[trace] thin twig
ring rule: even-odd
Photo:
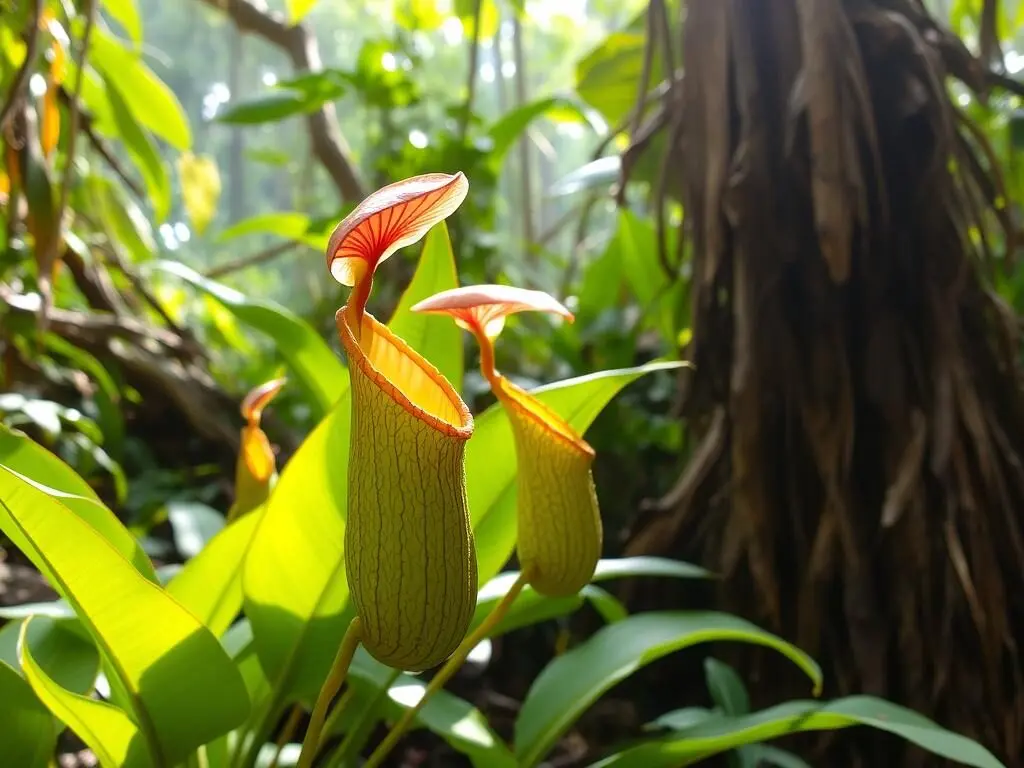
[[[291,240],[280,243],[260,251],[223,264],[212,267],[204,273],[205,277],[216,279],[235,272],[270,261],[288,252],[301,245],[300,241]]]
[[[38,46],[39,30],[39,21],[42,11],[42,0],[33,0],[32,13],[24,61],[16,74],[6,99],[0,111],[0,134],[4,131],[8,119],[16,103],[20,101],[22,93],[29,79],[32,66],[35,60]]]

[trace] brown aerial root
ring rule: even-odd
[[[959,110],[948,87],[954,77],[983,99],[996,78],[913,0],[688,0],[681,25],[682,76],[674,76],[658,108],[676,115],[666,122],[670,182],[662,193],[681,196],[692,263],[692,339],[686,355],[695,362],[684,409],[694,453],[677,486],[633,536],[628,551],[698,558],[721,573],[726,606],[777,630],[821,659],[833,695],[863,692],[889,697],[986,744],[1009,765],[1024,765],[1024,684],[1016,638],[1024,637],[1024,392],[1016,318],[991,289],[994,275],[1012,268],[1015,240],[997,160],[985,137]],[[922,753],[860,736],[814,760],[821,765],[924,766]],[[805,694],[761,678],[762,703]]]

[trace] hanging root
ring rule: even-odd
[[[692,257],[692,340],[687,354],[696,364],[685,409],[699,446],[679,484],[635,534],[629,551],[693,555],[696,541],[707,564],[721,572],[728,605],[769,625],[820,657],[835,694],[864,692],[890,697],[986,744],[1011,765],[1024,765],[1024,689],[1016,637],[1024,637],[1024,393],[1016,319],[991,288],[1012,266],[1016,240],[998,162],[984,135],[960,111],[947,88],[952,77],[987,99],[989,70],[911,0],[688,0],[682,25],[683,72],[668,87],[660,108],[680,118],[665,121],[671,170],[684,204]],[[871,758],[875,765],[915,765],[919,754],[896,752],[888,740]]]

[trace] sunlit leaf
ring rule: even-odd
[[[636,107],[638,86],[641,81],[646,36],[644,29],[645,9],[622,30],[611,33],[576,64],[576,92],[589,104],[600,112],[611,126],[617,125]],[[660,60],[655,62],[650,85],[652,89],[660,80]]]
[[[798,732],[833,730],[856,726],[866,726],[894,734],[939,757],[977,768],[1005,768],[1002,763],[985,748],[973,741],[944,729],[924,716],[890,702],[867,696],[854,696],[829,702],[791,701],[762,711],[740,716],[717,715],[682,727],[671,735],[638,745],[593,764],[592,768],[672,768],[743,746]]]
[[[200,290],[216,299],[234,313],[242,322],[272,338],[296,375],[296,379],[306,390],[321,413],[326,412],[347,389],[348,375],[340,360],[316,331],[294,313],[272,302],[252,299],[229,287],[208,279],[181,263],[168,261],[155,263],[156,268],[185,280]]]
[[[585,642],[552,661],[535,680],[524,701],[515,725],[515,752],[521,766],[525,768],[535,765],[548,753],[558,739],[603,693],[641,668],[670,653],[701,643],[724,641],[751,643],[772,648],[791,660],[811,678],[816,688],[821,685],[821,672],[814,660],[794,646],[742,619],[726,614],[706,612],[651,612],[636,615],[603,628]]]
[[[147,189],[157,222],[165,220],[169,211],[171,194],[169,176],[164,162],[157,151],[154,143],[141,127],[122,97],[114,80],[106,79],[107,97],[113,119],[116,124],[119,136],[133,161],[139,170]]]
[[[240,724],[248,711],[248,700],[242,680],[214,636],[160,587],[142,576],[97,531],[43,489],[5,468],[0,468],[0,528],[9,538],[16,539],[55,587],[68,599],[103,652],[120,690],[118,700],[130,701],[135,722],[147,722],[147,748],[159,763],[175,764],[200,745]]]
[[[262,507],[240,517],[214,536],[205,547],[176,574],[167,585],[167,591],[217,636],[222,635],[239,613],[242,605],[242,567],[256,527],[263,513]]]
[[[100,27],[96,27],[92,38],[90,50],[90,63],[107,78],[116,83],[120,92],[132,113],[140,123],[180,151],[187,151],[193,142],[185,113],[172,91],[142,61],[139,54],[127,48],[122,42]]]
[[[92,750],[103,765],[116,765],[125,768],[144,768],[153,762],[147,751],[145,741],[137,726],[125,712],[111,704],[93,699],[67,690],[54,681],[34,659],[30,643],[21,642],[20,647],[21,662],[32,689],[49,710],[72,729]],[[30,629],[32,620],[28,620],[23,627],[23,636]]]
[[[184,152],[178,159],[178,170],[184,204],[193,227],[198,234],[203,234],[216,213],[217,205],[221,192],[221,180],[215,160],[210,155],[195,155],[190,152]]]
[[[157,581],[152,564],[139,543],[108,508],[100,502],[94,490],[67,464],[24,434],[0,425],[0,464],[49,487],[67,494],[61,500],[64,505],[86,522],[134,565],[139,572],[152,581]]]
[[[121,25],[135,44],[142,42],[142,26],[135,0],[103,0],[102,9]]]
[[[505,114],[491,125],[487,133],[493,144],[489,154],[493,162],[500,164],[509,150],[526,131],[534,120],[557,110],[574,114],[579,121],[589,123],[584,105],[574,98],[554,96],[541,99],[519,107]]]
[[[297,212],[272,212],[253,216],[242,220],[223,230],[217,237],[217,241],[222,243],[241,236],[259,233],[273,234],[286,239],[298,239],[306,233],[309,227],[310,221],[308,216]]]
[[[302,20],[310,11],[318,0],[286,0],[286,4],[289,20],[291,24],[296,24]]]
[[[467,489],[475,534],[481,583],[499,572],[508,560],[514,548],[516,539],[516,458],[510,423],[504,409],[496,403],[477,418],[474,435],[467,447],[466,457]],[[620,390],[640,377],[653,372],[677,369],[683,363],[651,363],[637,368],[608,371],[567,380],[533,390],[533,394],[571,424],[574,429],[583,433],[606,405]]]

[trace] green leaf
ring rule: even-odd
[[[215,216],[221,192],[221,181],[215,159],[209,155],[196,155],[190,152],[184,152],[179,156],[177,164],[183,202],[194,230],[201,236]]]
[[[635,21],[625,31],[613,32],[577,63],[576,72],[576,91],[586,102],[599,111],[611,126],[619,125],[636,106],[638,86],[641,81],[644,60],[645,36],[642,26],[637,30]],[[660,78],[657,74],[661,69],[660,64],[652,72],[650,87],[654,87]]]
[[[31,648],[33,656],[49,677],[53,678],[59,685],[75,693],[88,694],[93,690],[99,669],[100,661],[98,652],[89,635],[77,618],[54,618],[46,616],[30,615],[31,623],[26,635],[22,637],[24,627],[29,621],[17,621],[4,626],[0,633],[3,637],[0,641],[0,661],[6,662],[19,669],[18,644],[27,642]]]
[[[534,120],[558,109],[563,113],[567,112],[573,114],[578,120],[590,124],[584,107],[578,99],[561,96],[554,96],[541,99],[519,107],[505,114],[491,125],[487,133],[493,145],[489,153],[492,162],[500,166],[507,153]]]
[[[193,558],[200,553],[203,549],[225,526],[225,520],[222,514],[205,504],[199,502],[171,500],[167,503],[165,509],[168,521],[171,527],[176,549],[186,560]]]
[[[174,94],[142,61],[139,54],[129,49],[116,38],[99,26],[94,30],[90,50],[90,62],[103,75],[115,83],[132,113],[139,122],[180,151],[186,151],[191,147],[192,139],[186,115]]]
[[[271,212],[250,217],[243,220],[222,231],[217,238],[217,243],[223,243],[240,236],[258,233],[269,233],[288,239],[300,239],[308,230],[310,221],[308,216],[297,212]]]
[[[30,644],[24,642],[24,636],[33,623],[30,619],[22,628],[23,640],[19,645],[22,666],[33,691],[52,713],[69,726],[92,750],[102,765],[121,766],[125,768],[144,768],[152,764],[152,758],[147,753],[145,740],[136,725],[125,712],[111,704],[95,700],[67,690],[54,681],[34,659]]]
[[[142,40],[142,27],[135,0],[103,0],[102,9],[112,18],[120,23],[131,39],[138,45]]]
[[[498,573],[508,560],[514,548],[516,539],[516,458],[510,423],[501,403],[495,403],[476,419],[475,434],[468,444],[466,455],[467,489],[476,542],[480,579],[484,583]],[[658,362],[635,368],[606,371],[567,380],[535,389],[532,393],[566,420],[577,430],[583,433],[612,398],[626,386],[640,377],[656,371],[673,370],[685,364],[678,362]]]
[[[450,746],[469,757],[474,766],[481,768],[515,768],[516,761],[508,749],[491,729],[481,712],[464,700],[442,689],[434,693],[414,719],[414,726],[425,727],[445,740]],[[396,722],[406,710],[416,705],[422,697],[427,685],[412,675],[400,674],[392,683],[393,671],[375,660],[361,648],[357,652],[350,669],[350,678],[355,686],[363,685],[378,690],[389,684],[384,712],[387,720]]]
[[[745,686],[742,680],[732,667],[712,657],[708,657],[704,662],[706,684],[713,701],[727,715],[743,715],[749,712],[749,697]]]
[[[63,494],[61,500],[64,506],[76,514],[102,536],[121,554],[128,559],[141,574],[152,581],[156,582],[156,575],[151,562],[139,543],[108,508],[102,504],[93,490],[70,466],[22,433],[0,425],[0,464]],[[18,547],[18,539],[11,539]],[[5,514],[0,509],[0,517]]]
[[[681,303],[680,296],[685,287],[683,280],[671,280],[659,261],[657,232],[653,220],[642,218],[623,207],[619,213],[619,220],[617,236],[624,274],[650,326],[659,330],[668,347],[673,349],[679,331],[676,314]],[[674,246],[671,241],[666,245],[669,255],[673,257]]]
[[[58,732],[56,723],[50,713],[34,693],[28,682],[6,663],[0,660],[0,742],[3,746],[3,755],[8,764],[28,768],[46,768],[55,750]]]
[[[170,206],[171,190],[169,176],[166,166],[149,135],[141,128],[118,89],[117,83],[110,79],[105,79],[106,91],[112,116],[116,124],[118,133],[129,155],[139,170],[147,189],[156,220],[160,222],[166,219]]]
[[[224,124],[249,125],[276,122],[294,116],[309,114],[322,108],[324,104],[335,101],[343,96],[349,88],[348,75],[337,70],[327,70],[319,72],[306,74],[292,80],[282,82],[273,88],[249,98],[229,103],[224,110],[217,115],[217,121]]]
[[[551,196],[565,196],[593,189],[607,189],[618,181],[621,171],[621,158],[616,155],[596,159],[566,174],[553,184],[547,193]]]
[[[42,489],[4,468],[0,470],[0,528],[10,537],[20,539],[48,579],[68,599],[109,662],[118,684],[128,693],[133,709],[133,721],[142,725],[152,757],[159,764],[175,764],[200,745],[238,725],[248,712],[248,700],[242,679],[214,636],[160,587],[146,579],[91,526]]]
[[[256,532],[243,570],[244,611],[251,621],[260,660],[274,684],[279,702],[300,698],[310,703],[316,697],[350,617],[343,553],[344,525],[347,502],[347,470],[351,408],[347,378],[341,396],[326,418],[312,432],[284,468]],[[420,298],[457,285],[450,250],[438,246],[438,235],[431,231],[415,273],[388,326],[450,376],[461,378],[461,352],[457,359],[450,349],[438,348],[438,334],[447,339],[454,324],[437,323],[438,318],[408,310]]]
[[[793,753],[771,746],[758,744],[746,747],[745,751],[751,756],[752,765],[758,768],[766,766],[774,766],[778,768],[813,768],[807,762]]]
[[[86,181],[91,201],[98,207],[100,215],[110,236],[121,244],[135,262],[146,262],[156,251],[156,244],[151,226],[136,203],[125,194],[120,185],[107,178],[93,174]]]
[[[488,636],[493,637],[506,633],[514,629],[572,613],[580,607],[585,599],[590,601],[606,621],[611,622],[625,618],[625,611],[620,602],[603,590],[598,589],[590,584],[577,595],[557,598],[545,597],[526,585],[508,613]],[[705,578],[709,575],[707,571],[691,564],[664,558],[644,557],[601,559],[596,566],[593,581],[642,576],[685,578]],[[519,577],[519,571],[506,571],[490,579],[479,591],[471,629],[483,621],[493,610]]]
[[[944,729],[924,716],[890,702],[867,696],[855,696],[824,703],[811,701],[791,701],[755,713],[734,717],[722,715],[686,727],[666,737],[637,746],[593,764],[592,768],[674,768],[697,757],[701,759],[748,744],[753,744],[797,732],[835,730],[855,726],[866,726],[894,734],[940,757],[977,768],[1006,768],[988,750],[975,742]]]
[[[288,13],[289,22],[294,25],[298,23],[306,16],[316,3],[317,0],[286,0],[286,5]]]
[[[339,358],[311,326],[292,312],[272,302],[250,299],[233,289],[208,279],[181,263],[161,260],[154,265],[158,269],[181,278],[218,301],[228,309],[242,322],[271,337],[320,412],[326,412],[347,389],[348,375]]]
[[[605,692],[638,670],[670,653],[701,643],[733,640],[773,648],[797,664],[813,681],[816,688],[821,686],[821,672],[814,660],[792,645],[744,620],[727,614],[707,612],[652,612],[636,615],[605,627],[584,643],[552,661],[535,680],[524,701],[515,725],[515,752],[521,766],[528,768],[540,761],[578,717]]]
[[[445,316],[416,314],[409,311],[412,306],[431,295],[458,285],[457,269],[446,224],[442,221],[431,229],[424,239],[415,279],[402,296],[389,328],[429,361],[451,382],[457,391],[461,389],[464,364],[464,352],[461,330]]]
[[[242,608],[242,567],[256,527],[263,513],[262,506],[240,517],[214,536],[205,547],[172,578],[167,587],[168,592],[190,611],[216,636],[222,636]]]

